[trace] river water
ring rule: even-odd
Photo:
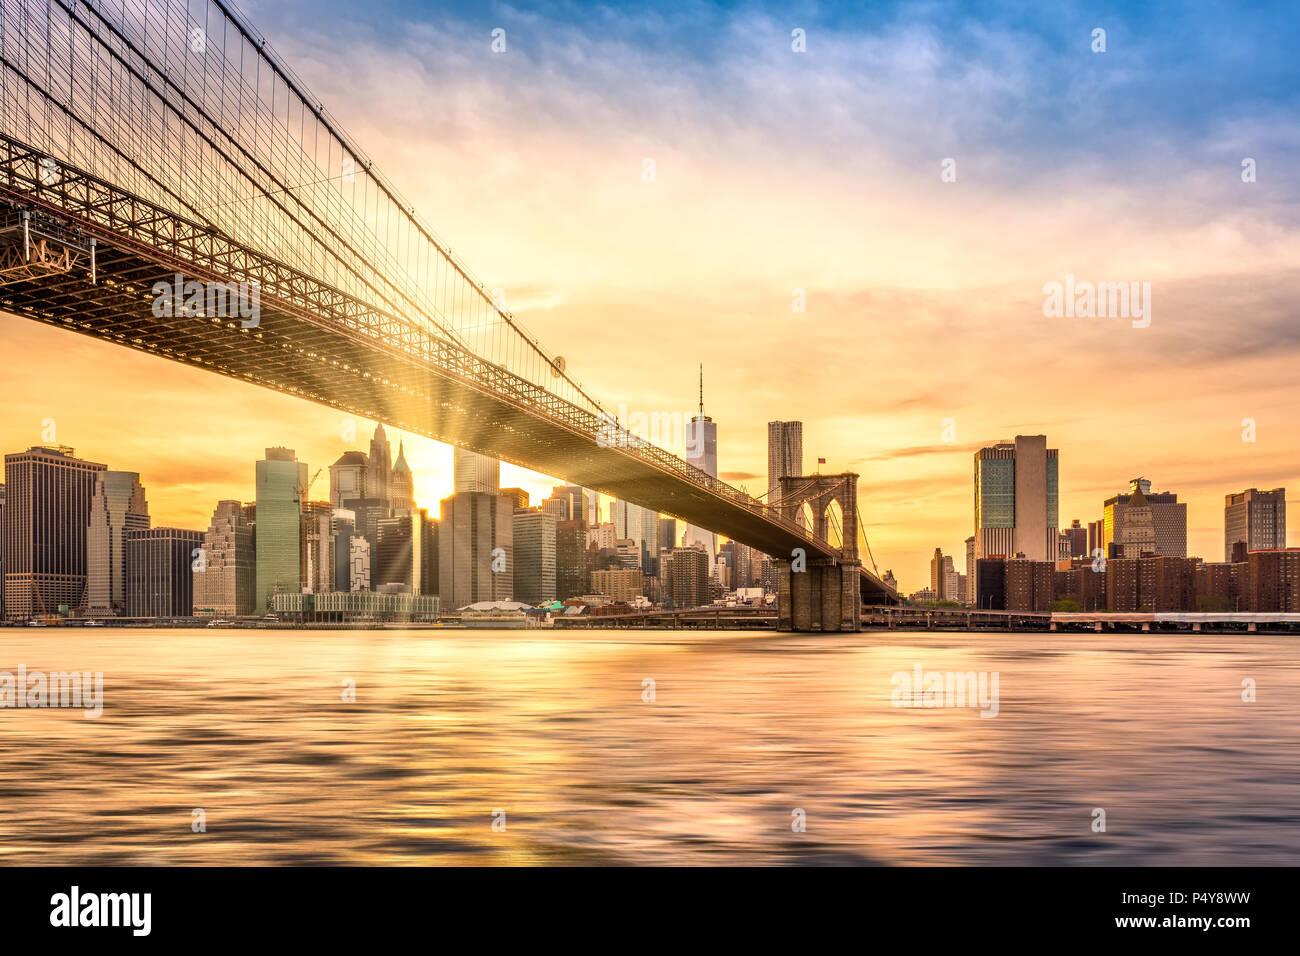
[[[103,714],[88,720],[79,709],[0,709],[0,864],[1300,864],[1300,643],[1259,636],[868,633],[832,636],[721,632],[318,631],[2,629],[0,672],[103,672]],[[997,672],[997,707],[896,707],[894,674],[914,675],[921,672]],[[1255,701],[1243,701],[1243,681],[1254,684]]]

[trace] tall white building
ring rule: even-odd
[[[701,365],[700,375],[699,412],[685,427],[686,461],[715,479],[718,473],[717,460],[717,428],[712,419],[704,414],[702,369]],[[715,533],[693,525],[687,525],[682,542],[683,547],[700,547],[707,553],[707,563],[711,577],[716,575],[717,537]]]

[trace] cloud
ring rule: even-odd
[[[922,445],[882,450],[854,460],[853,464],[868,461],[887,461],[935,455],[962,455],[964,463],[968,464],[971,456],[974,452],[993,443],[988,441],[962,445],[938,442],[932,445]]]

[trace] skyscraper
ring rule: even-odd
[[[528,493],[525,489],[514,487],[514,488],[502,488],[499,493],[510,499],[513,508],[525,510],[529,510],[530,497]]]
[[[378,530],[378,546],[373,555],[371,588],[376,591],[395,589],[416,595],[433,593],[437,586],[437,568],[430,563],[437,560],[435,551],[436,523],[428,518],[427,512],[422,509],[409,509],[380,520]]]
[[[333,580],[332,592],[349,592],[353,590],[351,574],[352,540],[355,535],[355,512],[342,508],[335,508],[331,519]]]
[[[1082,526],[1078,518],[1072,520],[1070,527],[1064,530],[1069,542],[1068,558],[1081,558],[1089,555],[1088,544],[1088,529]]]
[[[496,493],[500,488],[499,460],[457,447],[453,451],[454,479],[454,492]]]
[[[1013,442],[1004,442],[976,451],[974,460],[975,560],[995,554],[1009,557],[1021,552],[1030,560],[1055,560],[1058,534],[1058,451],[1046,447],[1046,436],[1017,436]]]
[[[1129,492],[1106,499],[1103,506],[1103,540],[1101,546],[1107,557],[1140,557],[1139,550],[1149,551],[1156,555],[1175,557],[1186,557],[1187,528],[1186,503],[1179,503],[1175,493],[1151,491],[1151,481],[1144,478],[1133,478],[1129,484]],[[1138,493],[1142,497],[1131,519],[1127,514]],[[1150,535],[1146,529],[1149,511],[1151,530]]]
[[[1105,554],[1104,539],[1104,520],[1089,522],[1087,528],[1087,551],[1086,556],[1096,558],[1098,550]]]
[[[687,547],[677,549],[673,552],[665,585],[675,608],[691,608],[710,604],[709,569],[705,552],[701,548]]]
[[[931,578],[931,590],[935,593],[935,600],[959,600],[958,587],[958,580],[959,576],[955,569],[953,560],[951,556],[943,555],[941,549],[936,548],[930,564]]]
[[[589,526],[593,526],[589,520],[591,511],[588,499],[588,492],[579,486],[570,485],[554,486],[551,501],[561,500],[565,502],[564,515],[560,515],[557,509],[543,509],[549,510],[556,515],[557,520],[580,520]]]
[[[366,476],[366,497],[379,499],[387,502],[390,490],[389,485],[392,466],[391,449],[382,424],[377,424],[370,446]]]
[[[712,477],[717,478],[717,428],[713,420],[704,414],[702,364],[700,368],[699,405],[698,414],[685,426],[686,461]],[[717,549],[716,533],[688,524],[683,539],[683,547],[698,546],[705,551],[707,558],[706,564],[710,572],[714,571]]]
[[[328,593],[333,589],[334,573],[334,562],[332,554],[333,540],[333,507],[329,502],[319,501],[301,501],[303,530],[304,566],[301,589],[305,593],[319,594]]]
[[[305,569],[305,550],[303,546],[302,498],[306,493],[307,465],[297,460],[293,450],[281,447],[266,448],[266,458],[256,463],[256,572],[255,613],[264,614],[271,608],[274,593],[279,592],[296,594],[301,592]]]
[[[965,603],[968,605],[972,604],[975,596],[976,570],[975,545],[975,536],[965,538],[965,576],[967,585],[965,597]]]
[[[556,581],[557,599],[564,600],[587,593],[589,585],[589,571],[587,561],[587,533],[581,520],[557,521],[556,532]]]
[[[8,620],[25,620],[41,613],[56,613],[60,605],[77,606],[83,600],[86,586],[87,532],[97,473],[107,469],[105,465],[77,459],[73,448],[61,447],[33,447],[24,452],[5,456],[6,498],[3,549],[5,613]]]
[[[510,497],[494,492],[458,491],[441,501],[441,517],[439,531],[439,591],[443,607],[454,610],[476,602],[510,600],[513,592],[513,502]]]
[[[677,545],[676,527],[677,523],[676,519],[671,517],[659,517],[657,523],[657,552],[661,552],[666,550],[671,552]]]
[[[415,508],[415,503],[413,485],[413,476],[404,454],[404,442],[399,441],[399,452],[390,474],[388,499],[390,507],[395,510],[406,510]]]
[[[125,531],[148,528],[150,523],[144,489],[137,473],[105,470],[97,474],[87,533],[87,583],[85,599],[86,615],[92,617],[109,617],[123,615],[126,603],[124,566],[125,558],[124,537]]]
[[[514,569],[514,600],[534,605],[556,600],[556,517],[543,511],[516,510],[513,517]]]
[[[343,502],[348,499],[357,499],[366,497],[366,478],[368,467],[368,459],[364,453],[356,451],[347,451],[330,468],[330,503],[336,508],[344,508]]]
[[[643,554],[637,566],[644,568],[648,557],[657,553],[658,513],[649,509],[621,500],[615,499],[610,502],[610,522],[613,526],[615,540],[632,540]]]
[[[200,532],[173,528],[151,528],[125,531],[126,613],[127,617],[189,617],[193,615],[193,552],[201,546],[202,536]]]
[[[767,504],[776,504],[780,495],[780,478],[803,475],[802,422],[796,421],[787,422],[773,421],[768,423],[768,485]]]
[[[0,483],[0,620],[4,620],[4,589],[3,584],[4,576],[4,527],[5,505],[6,498],[4,485]]]
[[[1135,487],[1124,506],[1115,527],[1115,541],[1119,547],[1114,557],[1133,558],[1156,554],[1156,533],[1153,510],[1141,487]]]
[[[1238,494],[1225,495],[1225,561],[1231,561],[1233,544],[1244,541],[1247,552],[1257,550],[1278,550],[1286,548],[1286,522],[1285,489],[1280,487],[1267,492],[1252,488]]]
[[[353,535],[350,544],[350,585],[349,590],[353,592],[371,591],[371,543],[369,539],[360,535]]]
[[[754,586],[755,576],[754,549],[735,540],[730,540],[719,548],[719,556],[727,558],[728,564],[731,570],[729,587],[733,589],[746,588]]]
[[[255,553],[252,528],[246,510],[237,499],[218,502],[207,531],[203,534],[201,545],[204,555],[202,570],[193,570],[193,614],[219,617],[233,617],[256,613],[254,597],[256,584]]]

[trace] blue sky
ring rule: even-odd
[[[279,49],[345,48],[351,41],[415,58],[428,80],[462,85],[471,74],[487,94],[504,97],[524,83],[539,97],[551,94],[541,113],[578,127],[603,113],[642,115],[648,121],[708,117],[714,124],[773,132],[798,123],[802,148],[839,156],[864,144],[883,146],[891,157],[906,163],[966,151],[981,165],[981,176],[1009,181],[1049,181],[1063,169],[1100,167],[1120,169],[1127,180],[1159,184],[1209,163],[1228,162],[1245,134],[1253,156],[1264,170],[1288,162],[1296,146],[1295,116],[1300,76],[1294,65],[1300,32],[1300,5],[1168,4],[923,3],[835,4],[582,4],[277,3],[252,5],[250,13]],[[510,55],[484,70],[467,69],[495,27],[505,28]],[[806,30],[807,54],[789,57],[790,30]],[[1092,30],[1106,29],[1106,54],[1092,52]],[[773,82],[777,62],[785,73]]]

